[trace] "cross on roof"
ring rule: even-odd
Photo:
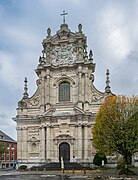
[[[65,16],[69,13],[64,12],[66,11],[64,9],[62,14],[59,15],[63,16],[63,25],[65,22]]]

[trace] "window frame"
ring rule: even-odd
[[[70,101],[71,96],[70,98],[71,91],[71,88],[69,87],[71,87],[69,82],[67,81],[63,81],[59,83],[59,89],[58,96],[59,102],[65,102]]]

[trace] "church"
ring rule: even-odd
[[[24,91],[22,99],[18,102],[17,113],[16,117],[12,119],[17,122],[17,158],[20,165],[25,164],[29,167],[38,164],[43,164],[51,162],[60,162],[62,157],[65,162],[92,162],[95,152],[93,145],[92,128],[95,122],[96,115],[101,104],[106,96],[111,93],[109,82],[109,69],[106,73],[106,86],[104,92],[100,92],[94,85],[94,81],[95,63],[94,64],[92,49],[87,53],[87,38],[83,31],[81,23],[78,25],[78,29],[75,33],[71,31],[64,19],[64,20],[59,29],[53,36],[51,33],[51,29],[47,28],[47,35],[42,44],[43,47],[42,54],[39,58],[38,66],[35,71],[38,77],[36,81],[37,89],[33,96],[29,97],[28,90],[27,78],[25,78],[24,85]]]

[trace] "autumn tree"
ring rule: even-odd
[[[103,103],[100,107],[99,111],[96,118],[96,122],[94,126],[92,131],[93,135],[93,140],[94,146],[97,150],[98,151],[102,152],[108,155],[112,153],[116,153],[121,155],[123,158],[126,165],[130,164],[130,160],[134,151],[135,151],[138,146],[138,97],[134,96],[133,97],[119,96],[110,96],[106,97]]]

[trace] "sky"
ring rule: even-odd
[[[27,77],[28,81],[28,90],[29,96],[33,95],[36,89],[36,81],[37,77],[35,70],[38,64],[38,60],[42,50],[42,40],[47,36],[47,28],[51,27],[52,35],[56,33],[62,23],[62,17],[59,15],[65,10],[68,14],[66,17],[66,22],[72,32],[76,32],[78,29],[78,24],[81,23],[83,28],[83,32],[87,37],[88,51],[92,48],[94,56],[94,63],[96,63],[95,76],[94,84],[98,90],[104,92],[105,88],[106,74],[106,69],[109,69],[110,73],[110,85],[113,93],[123,95],[138,95],[138,0],[0,0],[0,129],[16,140],[16,123],[11,119],[16,116],[16,110],[18,102],[22,99],[24,84],[24,78]]]

